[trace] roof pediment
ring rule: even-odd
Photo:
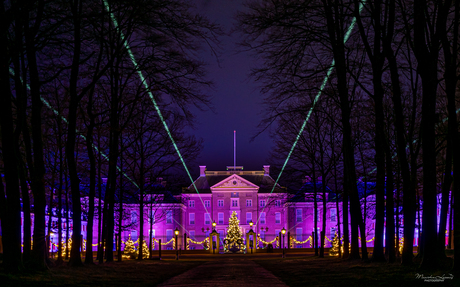
[[[211,189],[220,189],[222,190],[232,188],[232,189],[237,188],[245,188],[258,189],[259,187],[251,182],[235,174],[232,175],[219,182],[211,187]]]

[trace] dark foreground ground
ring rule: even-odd
[[[266,287],[275,286],[416,286],[422,285],[433,286],[460,286],[460,278],[450,279],[447,264],[436,271],[422,272],[413,267],[403,267],[398,263],[391,264],[341,260],[334,257],[319,258],[309,255],[288,254],[287,258],[282,259],[278,254],[238,255],[200,255],[186,254],[177,261],[171,257],[167,257],[162,260],[127,260],[121,263],[117,262],[91,265],[78,268],[71,268],[66,266],[52,267],[48,271],[8,275],[3,272],[3,267],[0,267],[0,286],[141,286],[262,286]]]

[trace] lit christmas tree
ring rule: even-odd
[[[136,251],[134,244],[134,243],[131,238],[131,235],[129,235],[128,239],[125,243],[124,254],[129,256],[131,257],[135,255]]]
[[[147,244],[145,240],[143,240],[142,249],[142,258],[144,259],[149,257],[149,250]],[[138,250],[136,250],[135,253],[135,258],[138,258]]]
[[[332,247],[331,248],[329,251],[329,256],[338,256],[339,254],[339,239],[337,233],[335,233],[332,243]]]
[[[234,210],[229,220],[229,225],[227,229],[227,235],[225,239],[224,240],[224,248],[225,252],[231,252],[235,253],[240,252],[238,253],[243,252],[244,248],[244,244],[242,238],[242,233],[239,226],[239,221],[237,217],[237,215],[235,211]]]

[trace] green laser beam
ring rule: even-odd
[[[60,114],[57,110],[53,108],[49,102],[41,96],[40,97],[41,101],[57,116],[64,122],[68,125],[68,122],[66,118]],[[93,143],[92,142],[92,146],[95,151],[100,154],[108,161],[109,161],[109,159],[107,155],[103,152]],[[122,175],[132,182],[138,189],[139,187],[126,173],[122,171],[120,167],[117,164],[117,170],[122,173]],[[75,131],[77,135],[86,141],[86,136],[84,136],[81,132],[76,129]],[[10,66],[9,71],[10,69],[10,74],[14,77],[15,74],[13,69]],[[30,86],[26,82],[26,87],[29,91],[30,90]],[[22,83],[22,79],[21,77],[21,81]]]
[[[114,25],[120,34],[127,52],[135,68],[137,73],[149,96],[160,119],[162,123],[164,128],[168,135],[183,165],[185,170],[195,189],[207,214],[208,211],[199,192],[182,156],[180,151],[173,138],[173,137],[157,103],[149,86],[146,79],[143,74],[128,43],[124,34],[119,27],[118,22],[113,14],[107,1],[103,0],[105,7],[111,18]]]
[[[309,120],[314,108],[320,97],[325,87],[334,68],[335,64],[335,59],[333,59],[331,64],[316,96],[309,111],[291,148],[286,159],[278,176],[268,197],[269,198],[271,197],[274,190],[277,185],[280,178],[299,140],[304,130],[306,125]],[[354,17],[345,35],[344,40],[344,44],[347,42],[356,23],[356,17]],[[366,0],[360,2],[359,10],[359,14],[360,14],[365,4]],[[261,214],[260,214],[256,223],[257,224],[259,222]],[[263,206],[262,213],[265,208],[265,206]]]

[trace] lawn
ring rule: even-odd
[[[415,267],[404,267],[397,263],[390,264],[384,263],[375,263],[369,262],[341,260],[335,257],[316,258],[317,257],[311,257],[278,259],[262,259],[254,261],[272,273],[279,278],[289,286],[388,286],[416,286],[426,284],[430,286],[437,286],[441,285],[454,286],[459,283],[458,278],[454,278],[456,282],[446,278],[444,283],[436,282],[425,282],[422,278],[417,278],[417,273],[426,277],[433,276],[449,275],[448,268],[444,268],[446,271],[441,270],[429,272],[418,271]]]
[[[133,260],[129,260],[122,262],[116,262],[99,265],[86,266],[78,268],[71,268],[67,266],[53,267],[47,271],[14,275],[6,275],[0,266],[0,286],[4,287],[11,286],[17,287],[22,286],[154,286],[170,278],[180,274],[194,267],[204,263],[204,261],[188,260],[182,260],[178,261],[172,260],[145,260],[141,261]]]

